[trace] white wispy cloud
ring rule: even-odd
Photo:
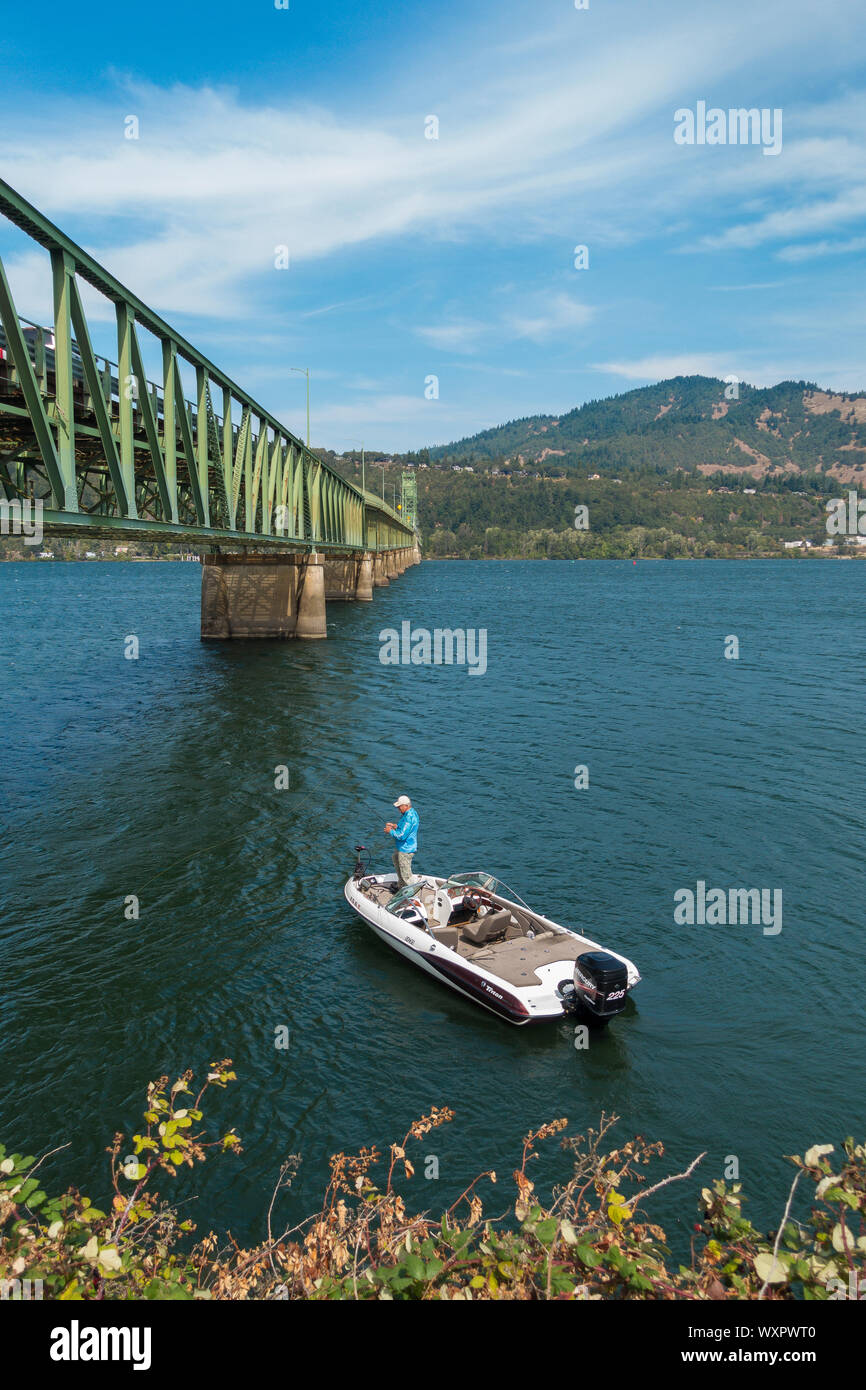
[[[485,334],[489,332],[489,326],[483,322],[473,321],[462,321],[430,326],[420,326],[415,329],[416,334],[434,347],[441,350],[461,352],[472,352],[476,350]]]
[[[799,263],[828,256],[851,254],[866,250],[866,236],[858,236],[844,240],[826,240],[783,247],[776,252],[777,259],[791,263]]]
[[[718,234],[705,237],[702,244],[709,249],[750,249],[767,242],[801,237],[835,228],[866,217],[866,181],[860,186],[847,190],[831,198],[824,198],[773,211],[751,222],[739,223]]]
[[[316,411],[316,432],[329,431],[339,435],[347,427],[354,429],[369,425],[379,431],[384,420],[392,427],[423,427],[425,438],[449,437],[447,431],[465,421],[467,427],[478,428],[479,410],[477,406],[471,409],[425,398],[421,384],[417,395],[402,393],[384,393],[374,396],[360,396],[319,406]]]
[[[723,343],[756,334],[748,367],[763,374],[774,349],[761,353],[759,340],[786,342],[784,324],[752,321],[735,332],[705,332],[655,335],[652,316],[677,294],[675,274],[654,288],[651,262],[634,337],[620,315],[570,294],[561,273],[577,241],[617,256],[654,239],[654,250],[687,250],[714,257],[714,289],[771,289],[768,256],[792,264],[857,251],[866,201],[861,149],[866,138],[866,94],[855,89],[858,59],[866,55],[866,31],[851,19],[852,0],[735,0],[723,7],[648,6],[629,0],[581,16],[567,5],[528,14],[513,1],[489,28],[491,61],[479,62],[478,44],[461,41],[461,16],[440,24],[421,53],[393,52],[391,81],[336,87],[327,104],[311,105],[292,83],[261,98],[253,88],[166,86],[121,80],[97,98],[58,91],[50,103],[14,104],[5,113],[0,172],[164,317],[200,320],[185,330],[249,386],[272,382],[315,343],[324,362],[341,367],[340,399],[329,405],[323,385],[314,396],[317,427],[432,438],[455,437],[485,423],[490,396],[461,414],[458,371],[512,375],[546,361],[548,375],[519,407],[547,409],[550,371],[574,371],[567,348],[602,360],[593,369],[631,382],[693,372],[748,378],[742,355]],[[759,150],[682,149],[673,142],[673,112],[704,97],[721,105],[778,105],[786,82],[785,143],[779,159],[763,159]],[[19,312],[47,323],[52,315],[46,254],[11,251],[0,222],[0,242]],[[397,254],[427,246],[484,253],[488,274],[459,266],[442,299],[439,268],[408,285]],[[413,350],[456,355],[441,401],[426,402]],[[783,374],[842,380],[849,368],[825,358],[815,337],[815,362],[778,362]],[[82,285],[90,317],[110,347],[114,307]],[[348,356],[363,363],[385,343],[367,388],[349,382]],[[827,100],[794,101],[805,63]],[[408,374],[399,361],[386,382],[380,365],[396,342],[412,364]],[[441,116],[440,140],[424,139],[424,117],[431,109]],[[125,115],[139,115],[140,140],[124,140]],[[652,352],[655,345],[698,341],[698,351]],[[289,248],[291,270],[274,269],[276,247]],[[286,396],[297,428],[301,382]],[[824,315],[824,335],[832,350],[834,326]],[[527,274],[526,250],[539,255]],[[367,317],[344,324],[356,308]]]
[[[636,382],[652,383],[680,376],[700,375],[724,380],[733,376],[741,383],[759,387],[767,387],[784,380],[816,380],[820,384],[842,391],[862,390],[862,365],[826,359],[818,362],[806,353],[793,351],[788,358],[761,359],[736,351],[726,353],[657,354],[631,360],[612,361],[593,364],[595,370]]]
[[[517,311],[492,315],[489,321],[455,321],[435,326],[424,326],[416,329],[416,334],[437,349],[462,353],[476,352],[487,341],[494,340],[498,342],[524,338],[540,343],[565,335],[588,324],[595,315],[596,309],[561,291],[546,294],[538,293],[529,297],[516,294],[523,306]]]
[[[517,337],[524,337],[540,343],[576,329],[582,328],[590,322],[596,312],[594,307],[581,302],[566,293],[559,293],[552,296],[549,302],[540,312],[526,316],[519,313],[511,316],[509,320],[513,334]]]
[[[250,284],[266,284],[277,245],[288,245],[294,266],[369,243],[414,234],[449,237],[474,230],[495,240],[549,236],[553,227],[570,236],[576,221],[610,242],[638,237],[702,194],[719,169],[682,160],[670,137],[672,112],[684,100],[684,88],[729,84],[744,61],[740,29],[724,14],[678,12],[597,32],[594,43],[519,51],[508,65],[466,85],[440,78],[442,127],[439,141],[425,140],[420,109],[388,110],[376,118],[304,105],[291,94],[282,102],[251,103],[228,89],[129,84],[117,94],[110,116],[105,103],[66,102],[60,93],[47,112],[13,110],[4,116],[3,176],[58,220],[73,216],[98,233],[90,249],[117,275],[162,312],[239,317],[250,310]],[[827,17],[802,0],[775,1],[749,20],[749,63],[771,55],[781,64],[786,46],[819,35]],[[792,236],[791,214],[775,212],[723,232],[707,246],[749,246],[774,235]],[[839,189],[823,208],[804,209],[806,232],[839,222],[848,199],[852,218],[863,209]],[[140,139],[125,140],[123,118],[128,113],[140,117]],[[783,159],[756,161],[761,166],[791,164],[787,144]],[[546,330],[528,318],[524,330],[529,337]],[[110,236],[98,236],[100,219],[111,225]],[[744,168],[735,176],[746,181],[759,175]]]
[[[734,372],[732,358],[723,354],[702,353],[667,354],[648,355],[634,360],[605,361],[592,364],[594,370],[636,381],[655,381],[677,376],[702,375],[722,378]]]
[[[708,288],[713,292],[751,292],[784,288],[791,282],[787,280],[782,280],[754,282],[726,285],[715,285]]]

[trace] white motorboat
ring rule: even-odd
[[[537,913],[491,874],[476,871],[443,877],[422,876],[399,891],[396,873],[370,874],[360,859],[361,845],[355,872],[343,890],[349,904],[390,947],[463,995],[517,1026],[572,1016],[601,1027],[625,1008],[628,993],[642,978],[632,961]]]

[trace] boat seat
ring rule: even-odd
[[[465,924],[463,928],[463,940],[478,946],[504,937],[508,927],[512,925],[512,916],[509,910],[503,908],[485,914]]]
[[[458,943],[459,934],[456,928],[448,927],[434,927],[433,932],[436,940],[445,946],[456,951]]]

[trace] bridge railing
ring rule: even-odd
[[[247,393],[1,180],[0,212],[50,252],[55,325],[51,329],[20,319],[0,260],[0,416],[8,465],[0,474],[6,498],[40,497],[47,529],[129,529],[191,541],[221,541],[286,547],[293,543],[331,548],[410,545],[411,533],[396,512],[368,496],[327,465]],[[117,324],[117,361],[94,353],[78,280],[91,284],[114,304]],[[149,331],[162,353],[161,381],[147,379],[138,329]],[[195,371],[195,400],[185,398],[180,363]]]

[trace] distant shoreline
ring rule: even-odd
[[[810,550],[783,554],[740,554],[712,556],[677,555],[673,556],[643,555],[592,556],[502,555],[422,555],[422,561],[436,562],[457,561],[490,563],[520,561],[536,563],[557,561],[571,563],[594,562],[659,562],[745,561],[770,560],[785,562],[804,560],[866,560],[866,548],[851,554],[837,554],[828,549],[815,547]],[[0,563],[13,563],[74,564],[91,565],[101,563],[121,564],[128,563],[151,563],[194,564],[199,562],[199,556],[194,560],[185,560],[171,556],[96,556],[89,558],[74,556],[30,556],[18,554],[4,554],[0,550]]]

